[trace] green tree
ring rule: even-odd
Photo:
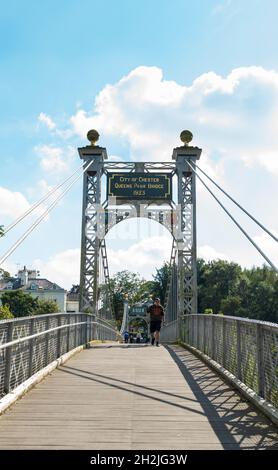
[[[241,310],[241,299],[239,295],[230,295],[225,298],[222,299],[220,306],[220,310],[224,315],[233,316],[241,316],[242,311]]]
[[[21,317],[33,315],[35,314],[38,302],[37,298],[33,298],[31,295],[26,293],[21,290],[15,290],[13,291],[9,291],[2,293],[1,300],[3,305],[7,305],[14,316],[15,317]]]
[[[221,303],[223,299],[231,295],[236,295],[239,282],[242,270],[238,264],[229,262],[222,260],[216,260],[206,263],[202,259],[197,262],[198,299],[199,311],[203,313],[206,308],[212,308],[214,313],[218,314],[221,310]]]
[[[5,269],[0,268],[0,279],[3,279],[4,281],[8,280],[11,276],[9,272],[4,270]]]
[[[278,322],[278,275],[270,268],[265,266],[242,270],[239,265],[220,260],[206,263],[203,259],[199,259],[197,265],[198,289],[198,297],[199,311],[204,313],[207,309],[212,308],[214,313],[224,313],[225,315],[246,317],[274,322]]]
[[[2,305],[4,306],[0,306],[0,320],[10,319],[14,318],[14,317],[9,308],[7,305]]]
[[[123,303],[125,299],[125,295],[127,294],[129,303],[132,304],[148,300],[149,296],[154,294],[155,289],[155,285],[156,285],[154,281],[147,281],[141,278],[138,273],[134,273],[126,270],[116,273],[110,280],[110,291],[112,294],[113,303],[116,319],[117,320],[121,320],[123,315]],[[108,286],[101,286],[102,292],[98,295],[107,295],[108,290]]]
[[[171,268],[170,263],[166,262],[162,265],[162,267],[158,269],[156,269],[156,274],[153,276],[155,284],[154,288],[154,292],[155,296],[160,298],[161,304],[164,305],[165,301],[165,296],[170,278],[171,274]]]
[[[38,299],[37,301],[37,305],[35,309],[35,315],[39,315],[55,313],[60,312],[60,308],[56,301],[48,299]]]
[[[0,238],[4,236],[5,232],[4,230],[4,226],[2,225],[0,225]]]

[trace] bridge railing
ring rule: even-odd
[[[112,322],[109,322],[89,314],[81,313],[59,313],[28,317],[21,317],[10,320],[4,320],[0,321],[0,397],[14,389],[34,374],[64,354],[95,339],[102,340],[114,340],[118,339],[118,334]]]
[[[162,342],[176,342],[179,338],[179,332],[178,323],[177,319],[169,322],[166,322],[163,326],[161,330],[160,337]]]
[[[182,341],[202,352],[222,366],[259,395],[278,408],[278,324],[271,323],[236,317],[217,315],[192,314],[185,316],[181,322],[179,336]]]

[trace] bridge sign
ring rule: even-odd
[[[157,173],[136,172],[132,173],[108,173],[107,190],[107,197],[116,197],[120,199],[154,200],[172,200],[172,178],[171,174],[165,173]]]
[[[130,316],[145,316],[146,314],[146,307],[144,306],[132,306],[134,307],[130,307],[128,314]]]

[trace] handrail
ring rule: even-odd
[[[76,323],[71,323],[52,328],[35,334],[19,338],[15,340],[6,343],[0,344],[0,350],[3,349],[10,347],[23,342],[31,340],[37,337],[42,336],[51,332],[54,331],[79,325],[86,324],[88,323],[86,322],[78,322]]]
[[[219,318],[224,318],[230,320],[238,320],[244,322],[244,323],[261,324],[265,326],[269,326],[269,327],[278,329],[278,323],[276,323],[255,319],[251,319],[244,317],[233,316],[229,315],[213,314],[205,314],[200,313],[196,314],[191,314],[185,315],[182,317],[187,317],[191,316],[191,317],[195,316]]]
[[[94,340],[118,340],[118,331],[111,322],[90,313],[76,312],[72,313],[60,312],[51,314],[37,315],[4,320],[0,322],[0,354],[1,358],[0,369],[0,397],[17,387],[34,374],[64,354],[78,347],[87,345]]]

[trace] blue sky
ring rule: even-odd
[[[47,187],[56,184],[80,164],[74,149],[85,144],[85,130],[93,123],[99,124],[102,145],[106,146],[109,154],[124,159],[158,159],[159,152],[165,158],[171,158],[172,147],[179,144],[178,135],[184,126],[192,129],[196,143],[204,148],[204,165],[212,173],[273,230],[278,230],[277,221],[273,216],[277,194],[277,142],[273,127],[278,116],[276,78],[270,71],[278,72],[278,2],[274,0],[185,0],[113,1],[65,0],[40,2],[28,0],[24,2],[11,0],[0,7],[0,51],[1,63],[0,86],[0,135],[1,139],[0,202],[0,223],[7,224],[23,209],[43,194]],[[38,264],[43,275],[51,276],[67,286],[78,279],[78,267],[72,277],[67,276],[67,267],[72,255],[77,261],[80,234],[81,185],[79,183],[43,225],[11,257],[7,267],[14,271],[16,264]],[[226,221],[219,212],[217,229],[211,223],[215,208],[200,189],[199,235],[198,239],[201,254],[222,255],[246,265],[260,264],[261,260],[233,229],[230,225],[221,233]],[[137,242],[146,256],[140,270],[148,277],[155,265],[149,252],[154,240],[147,240],[143,247],[142,241],[147,229],[143,223],[141,238],[124,243],[115,240],[110,242],[113,267],[125,267],[125,257],[138,250]],[[263,238],[262,233],[246,223],[252,234],[272,256],[277,257],[276,248]],[[1,241],[1,254],[23,232],[24,225]],[[149,95],[135,108],[136,93]],[[237,83],[230,92],[217,77],[231,84]],[[182,96],[188,92],[192,98],[184,103]],[[122,128],[113,127],[119,115]],[[169,248],[165,241],[165,250],[157,255],[163,257]],[[121,249],[121,265],[115,261]],[[236,76],[231,76],[232,70],[240,70]],[[134,130],[125,132],[131,122]],[[155,139],[161,142],[161,146],[152,144]],[[158,231],[151,236],[165,236]],[[149,96],[160,90],[155,99]],[[111,84],[112,89],[107,91],[106,84]],[[113,107],[111,123],[107,124]],[[263,136],[257,135],[260,127]],[[98,96],[98,107],[94,106]],[[197,102],[202,95],[202,103]]]

